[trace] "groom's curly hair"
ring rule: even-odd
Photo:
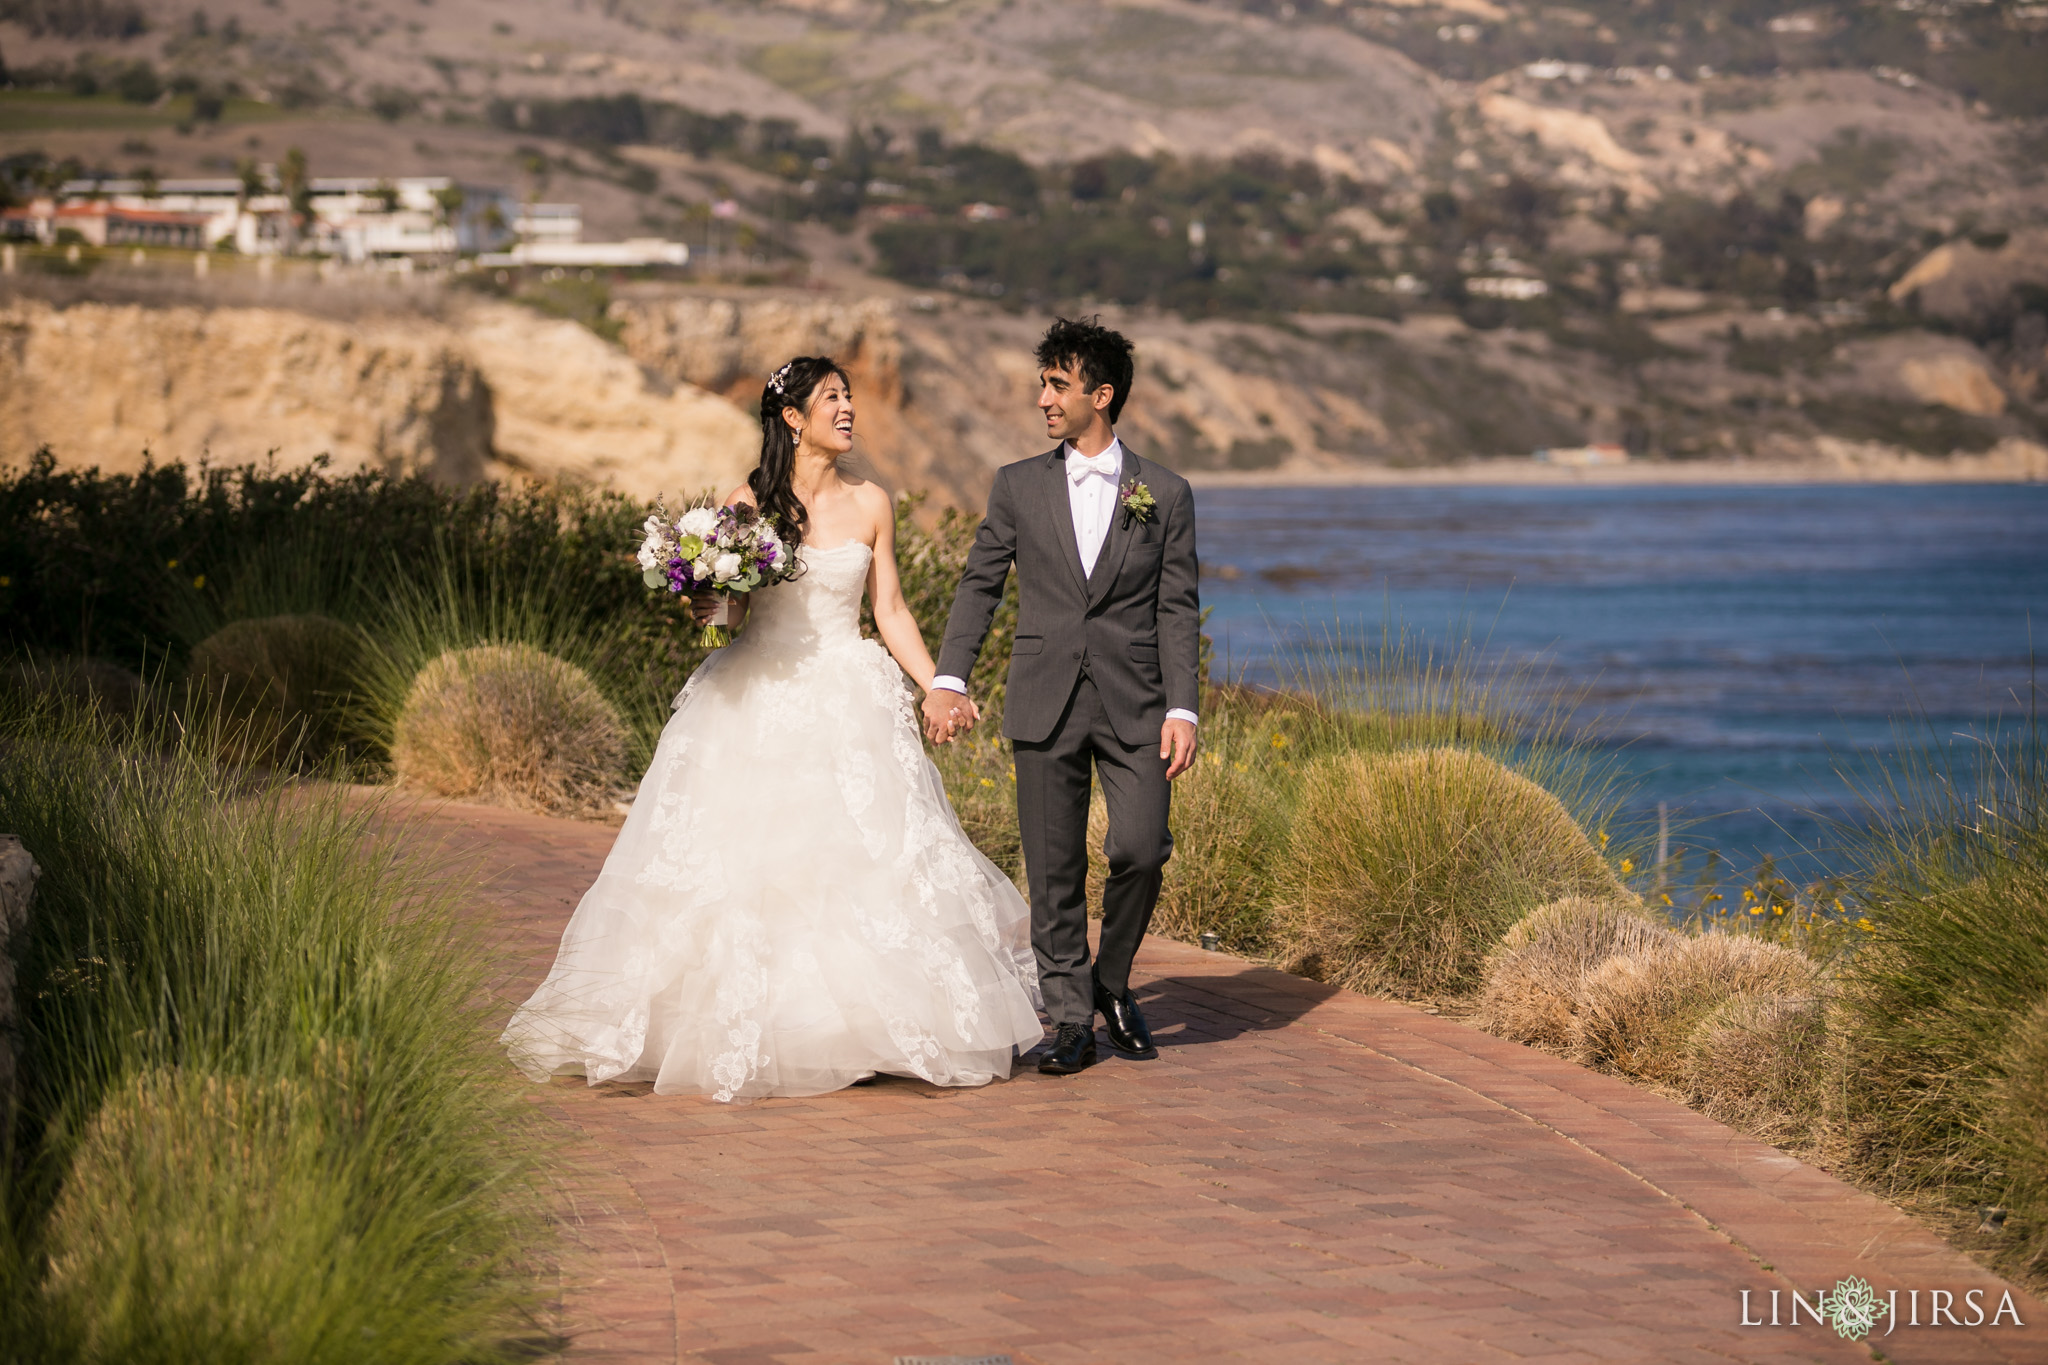
[[[1128,397],[1134,375],[1134,346],[1124,335],[1100,325],[1099,316],[1085,319],[1058,318],[1046,331],[1036,350],[1035,359],[1040,368],[1076,368],[1088,392],[1107,384],[1114,390],[1106,414],[1112,425],[1117,419]]]

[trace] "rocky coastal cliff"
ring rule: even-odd
[[[46,444],[65,462],[119,471],[138,469],[146,458],[232,463],[270,458],[292,466],[325,454],[335,469],[419,473],[456,485],[507,475],[612,485],[645,497],[728,487],[752,465],[759,438],[754,420],[700,387],[661,380],[582,326],[496,303],[461,309],[449,322],[411,314],[342,321],[278,308],[76,304],[66,307],[20,298],[0,307],[0,463],[18,464]]]
[[[850,369],[859,406],[862,458],[889,487],[928,490],[938,503],[978,507],[996,466],[1042,448],[1031,349],[1045,318],[982,303],[899,292],[858,293],[627,284],[598,317],[604,332],[492,298],[447,294],[420,311],[323,316],[281,307],[58,303],[21,296],[0,304],[0,462],[18,463],[47,443],[63,462],[131,470],[145,458],[303,463],[325,453],[337,468],[417,472],[457,485],[497,476],[610,485],[644,498],[730,487],[752,465],[759,437],[755,414],[765,375],[794,354],[832,354]],[[1981,262],[1933,259],[1900,294],[1945,330],[1832,328],[1813,319],[1761,313],[1648,316],[1606,345],[1530,329],[1473,327],[1441,314],[1396,319],[1301,315],[1288,323],[1187,319],[1150,310],[1103,310],[1138,343],[1141,367],[1123,428],[1135,447],[1190,472],[1235,478],[1336,479],[1431,469],[1599,441],[1626,446],[1691,470],[1765,463],[1823,478],[2028,477],[2048,459],[2025,413],[2041,372],[2039,356],[1986,352],[1943,316]]]

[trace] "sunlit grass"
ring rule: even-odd
[[[0,716],[0,827],[18,833],[42,869],[33,918],[13,954],[19,974],[23,1087],[0,1167],[0,1357],[22,1361],[473,1362],[527,1358],[540,1345],[538,1268],[551,1239],[535,1176],[542,1140],[488,1034],[483,983],[490,957],[456,920],[441,887],[382,838],[377,816],[328,787],[310,787],[215,766],[224,741],[195,716],[181,730],[116,733],[102,721],[44,710]]]

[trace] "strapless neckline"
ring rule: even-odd
[[[808,554],[813,553],[833,553],[850,548],[857,547],[872,553],[872,548],[864,542],[850,539],[830,547],[817,547],[807,544],[800,546],[800,553]]]

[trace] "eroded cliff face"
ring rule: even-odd
[[[664,494],[671,503],[709,491],[722,496],[754,466],[759,448],[759,425],[734,405],[696,385],[663,379],[575,322],[537,317],[523,308],[483,304],[463,314],[458,323],[460,341],[494,397],[496,416],[494,451],[499,462],[523,474],[548,480],[613,486],[647,499]]]
[[[1249,324],[1192,322],[1153,314],[1119,313],[1105,319],[1128,333],[1138,347],[1139,370],[1120,429],[1144,454],[1184,470],[1331,471],[1355,461],[1422,465],[1567,441],[1577,432],[1505,370],[1494,370],[1440,337],[1354,320],[1327,337],[1298,335]],[[1033,351],[1048,319],[994,308],[872,297],[855,301],[646,291],[612,304],[626,352],[642,365],[674,382],[701,385],[754,410],[769,373],[794,355],[831,354],[852,374],[859,419],[859,452],[887,485],[928,491],[940,502],[979,508],[997,466],[1046,449]],[[1496,399],[1477,410],[1456,400],[1477,387]]]
[[[494,432],[493,394],[453,334],[409,320],[339,323],[283,310],[82,304],[64,308],[19,300],[0,307],[0,462],[17,463],[49,444],[64,462],[131,472],[152,454],[159,461],[210,456],[217,464],[275,457],[290,466],[327,453],[337,469],[418,472],[451,483],[470,483],[485,476]]]
[[[732,486],[755,461],[759,430],[751,418],[701,388],[659,379],[583,327],[504,305],[479,305],[445,321],[415,316],[336,321],[280,309],[73,305],[18,300],[0,307],[0,463],[19,463],[45,444],[66,464],[132,472],[148,458],[228,464],[270,458],[294,466],[326,454],[339,472],[418,473],[457,486],[504,474],[612,486],[639,497],[683,497]]]

